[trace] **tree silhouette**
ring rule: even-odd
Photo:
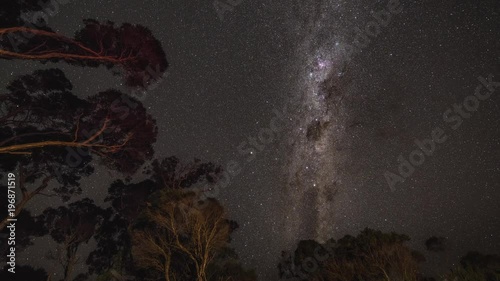
[[[18,185],[21,190],[21,197],[16,206],[16,216],[33,197],[38,195],[59,196],[67,200],[74,194],[80,193],[79,179],[94,172],[91,163],[94,158],[107,167],[128,175],[132,174],[147,160],[153,156],[152,144],[156,139],[157,131],[156,122],[147,112],[140,102],[117,91],[110,90],[82,99],[77,97],[70,92],[72,85],[59,69],[37,70],[31,75],[19,76],[9,84],[7,93],[0,95],[0,154],[5,155],[0,166],[3,170],[12,170],[19,166]],[[46,193],[49,183],[55,179],[60,185],[50,193]],[[0,224],[0,230],[6,226],[6,217]]]
[[[63,61],[70,64],[81,66],[96,67],[102,65],[109,69],[118,68],[124,77],[125,85],[136,88],[146,88],[165,72],[168,66],[165,54],[159,42],[148,29],[140,25],[125,23],[116,28],[113,22],[100,23],[94,20],[88,19],[83,21],[85,25],[81,30],[77,31],[73,39],[46,28],[42,29],[16,25],[0,28],[0,58],[13,59],[36,60],[42,62],[54,62]],[[6,24],[19,24],[14,20],[8,19]]]
[[[109,194],[105,201],[110,202],[115,215],[108,217],[96,237],[98,242],[97,247],[89,256],[87,263],[91,274],[96,273],[100,275],[110,275],[111,273],[124,275],[136,273],[132,270],[133,264],[131,252],[132,246],[130,230],[144,210],[148,208],[161,190],[183,190],[207,184],[209,186],[216,183],[222,172],[222,168],[210,162],[203,162],[198,159],[188,162],[183,162],[174,156],[152,161],[150,165],[146,166],[144,172],[146,179],[137,183],[131,183],[127,181],[117,180],[111,184],[108,190]],[[237,227],[236,222],[230,221],[231,231]]]
[[[161,161],[156,159],[152,162],[151,166],[146,168],[145,174],[151,174],[151,178],[155,181],[158,186],[163,187],[167,187],[171,189],[177,189],[188,188],[198,183],[204,182],[210,185],[218,181],[222,172],[222,166],[209,162],[204,163],[199,159],[195,159],[188,163],[181,163],[177,157],[172,156],[162,159]]]
[[[18,219],[15,224],[15,228],[16,238],[15,243],[16,251],[20,252],[33,244],[33,238],[42,236],[47,234],[43,228],[42,224],[35,220],[35,219],[28,210],[24,210],[20,212],[17,218]],[[10,247],[9,243],[2,243],[0,246],[0,253],[7,255]],[[5,227],[0,233],[1,237],[8,237],[10,230]],[[7,202],[7,198],[3,201]]]
[[[75,194],[81,193],[80,180],[94,171],[95,162],[129,177],[153,156],[152,144],[156,141],[157,131],[156,123],[139,101],[113,89],[82,98],[72,94],[72,85],[61,70],[55,69],[35,70],[32,74],[15,77],[0,96],[0,171],[16,171],[16,185],[20,190],[17,200],[15,214],[20,220],[16,226],[19,250],[30,245],[32,236],[41,236],[48,233],[59,245],[59,252],[52,255],[61,263],[64,270],[64,280],[87,280],[90,274],[85,273],[74,276],[73,269],[78,260],[77,249],[95,235],[118,234],[107,239],[125,238],[125,242],[113,248],[129,254],[128,228],[132,222],[127,217],[98,207],[89,199],[84,199],[62,207],[48,209],[35,219],[24,208],[34,196],[56,196],[67,202]],[[83,67],[104,67],[123,77],[125,86],[135,89],[146,89],[166,71],[168,63],[160,43],[145,26],[126,23],[117,26],[111,22],[99,22],[87,18],[82,28],[76,31],[74,36],[66,36],[51,29],[43,15],[50,12],[47,8],[49,4],[54,5],[54,1],[44,0],[22,0],[0,3],[0,59],[13,60],[34,60],[42,63],[60,62]],[[29,268],[18,267],[27,274],[15,274],[23,280],[47,280],[47,274]],[[101,243],[96,251],[101,254],[92,256],[99,257],[106,255],[111,259],[118,255],[108,252],[110,244]],[[7,220],[1,217],[0,230],[5,229]],[[4,206],[8,200],[2,200],[0,206]],[[105,262],[101,268],[111,268]],[[102,221],[113,223],[103,226]]]
[[[219,281],[220,280],[225,280],[229,281],[233,280],[244,281],[253,281],[257,280],[257,276],[254,270],[248,270],[243,267],[236,252],[231,247],[220,248],[217,252],[217,254],[209,266],[207,270],[207,275],[210,276],[209,280]]]
[[[51,257],[59,262],[64,271],[64,281],[72,280],[72,275],[75,265],[81,260],[77,254],[78,250],[82,243],[87,243],[92,236],[96,233],[104,218],[108,215],[106,211],[95,205],[92,200],[86,198],[79,201],[72,203],[67,206],[63,206],[56,208],[48,208],[36,219],[43,224],[44,228],[49,234],[54,241],[58,243],[59,247],[55,252],[51,252]]]
[[[444,276],[444,280],[467,280],[496,281],[500,280],[500,256],[496,255],[492,255],[484,254],[477,252],[473,251],[468,253],[460,259],[460,265],[452,269],[452,271]]]
[[[294,254],[293,265],[281,264],[282,273],[280,278],[285,279],[292,277],[302,280],[316,281],[337,280],[347,281],[360,280],[372,281],[385,280],[421,280],[418,270],[418,264],[424,260],[423,256],[407,247],[404,243],[409,240],[408,236],[395,233],[384,233],[367,228],[355,237],[347,235],[337,241],[331,239],[325,243],[321,244],[313,240],[300,241]],[[283,274],[291,270],[292,274]],[[290,258],[283,260],[289,262]]]
[[[33,25],[33,23],[27,22],[25,17],[22,15],[28,12],[34,13],[42,11],[44,7],[46,7],[50,0],[23,0],[21,1],[4,1],[0,2],[0,28],[29,25]],[[34,23],[41,28],[46,25],[46,23],[43,18],[40,18],[38,22]]]
[[[143,218],[136,226],[132,233],[134,262],[141,268],[152,269],[161,273],[166,281],[179,280],[185,280],[208,281],[207,270],[217,256],[217,252],[224,248],[228,243],[231,230],[230,224],[224,209],[215,199],[210,199],[208,205],[201,210],[196,203],[196,194],[192,192],[167,191],[162,193],[153,205],[145,210]]]
[[[427,250],[436,252],[445,251],[446,247],[446,238],[442,237],[439,237],[433,236],[428,239],[427,239],[425,243]]]
[[[119,151],[126,152],[126,156],[135,159],[152,153],[152,149],[145,140],[151,137],[155,137],[157,133],[155,123],[138,101],[134,100],[115,90],[109,90],[90,97],[85,100],[80,99],[68,92],[71,86],[61,71],[52,69],[36,71],[31,75],[25,75],[15,80],[7,87],[11,92],[1,96],[3,111],[0,119],[6,127],[5,130],[10,129],[12,136],[1,142],[0,153],[27,154],[26,150],[45,147],[66,147],[85,148],[102,155]],[[44,136],[47,140],[35,142],[21,142],[22,139],[30,139],[34,136]],[[126,150],[125,146],[129,141],[133,142],[132,149]],[[134,108],[129,107],[132,101]],[[22,130],[21,134],[15,132]]]
[[[152,161],[150,165],[146,166],[143,173],[149,178],[139,183],[129,183],[119,180],[112,183],[109,189],[109,195],[104,201],[110,201],[114,209],[130,222],[136,219],[140,212],[150,203],[151,195],[156,192],[162,189],[184,189],[205,184],[209,186],[215,184],[221,175],[222,171],[222,167],[211,162],[203,162],[198,159],[185,163],[180,161],[177,157],[171,156],[160,160],[156,159]]]

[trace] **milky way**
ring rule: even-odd
[[[344,106],[344,99],[351,91],[345,77],[348,75],[349,63],[344,55],[343,27],[341,23],[341,5],[325,1],[314,1],[315,7],[308,7],[314,12],[308,11],[309,17],[301,17],[297,10],[292,18],[294,30],[301,38],[296,49],[296,65],[291,66],[298,69],[291,106],[296,109],[288,137],[288,161],[284,168],[286,175],[286,193],[293,203],[288,206],[289,210],[285,224],[289,240],[310,238],[323,240],[331,236],[332,221],[328,220],[335,207],[334,201],[339,190],[342,180],[339,170],[347,155],[338,147],[342,141],[346,121],[349,117]]]

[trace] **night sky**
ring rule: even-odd
[[[244,265],[257,269],[261,280],[277,280],[276,264],[282,250],[291,250],[298,240],[338,238],[346,234],[355,234],[366,227],[408,234],[412,238],[411,245],[425,253],[424,241],[432,235],[448,237],[449,249],[443,254],[430,254],[424,266],[433,273],[444,254],[450,265],[468,250],[500,253],[500,167],[497,162],[500,157],[500,87],[468,114],[456,129],[442,117],[451,108],[448,118],[456,115],[453,104],[462,104],[481,84],[479,76],[500,82],[500,2],[493,0],[398,1],[394,0],[374,1],[309,0],[303,1],[244,1],[219,14],[212,1],[89,1],[70,1],[48,20],[50,28],[69,36],[83,26],[82,19],[109,20],[119,24],[125,22],[147,26],[161,43],[170,65],[162,79],[141,100],[158,122],[159,133],[155,148],[158,158],[174,155],[186,160],[197,158],[221,164],[238,163],[240,170],[216,196],[240,225],[232,241]],[[103,68],[82,68],[60,63],[42,64],[35,62],[1,60],[0,79],[6,83],[14,75],[30,73],[34,68],[60,67],[74,85],[75,94],[86,96],[110,88],[125,89],[120,79]],[[417,147],[415,140],[430,139],[435,128],[441,128],[446,136],[405,181],[390,187],[384,174],[397,174],[401,156],[406,159]],[[111,179],[103,168],[82,182],[84,194],[102,203]],[[49,246],[48,238],[37,241],[35,246],[22,253],[22,257],[39,256]],[[50,205],[60,204],[43,198],[34,198],[30,208],[35,214]],[[374,26],[374,14],[391,10],[383,24]],[[326,95],[325,87],[334,91],[333,95]]]

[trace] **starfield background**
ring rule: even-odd
[[[0,236],[1,265],[0,280],[41,281],[126,281],[273,281],[277,280],[344,281],[500,280],[500,112],[500,2],[496,0],[382,1],[303,0],[284,1],[240,0],[178,1],[164,0],[0,0]]]

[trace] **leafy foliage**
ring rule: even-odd
[[[83,243],[87,243],[96,233],[104,220],[104,218],[109,216],[109,212],[95,205],[92,200],[86,198],[67,205],[56,208],[48,208],[37,218],[54,241],[60,245],[56,251],[51,253],[51,258],[55,259],[58,263],[62,265],[64,272],[64,281],[73,280],[73,272],[75,267],[80,261],[78,254],[78,250]],[[85,280],[86,275],[80,275],[76,278]]]
[[[477,281],[500,281],[500,256],[496,255],[488,255],[482,254],[478,252],[469,252],[461,258],[460,262],[460,266],[455,268],[448,274],[444,276],[444,279],[450,281],[458,280]]]
[[[442,237],[431,236],[428,240],[427,239],[425,243],[427,250],[437,252],[444,251],[446,248],[446,238]]]
[[[284,252],[280,266],[281,278],[298,278],[302,280],[318,281],[329,280],[343,280],[347,281],[364,280],[419,280],[418,271],[418,263],[423,261],[423,256],[407,247],[404,243],[410,240],[408,236],[395,233],[385,233],[367,228],[356,237],[347,235],[337,241],[331,239],[325,243],[321,244],[313,240],[300,241],[294,254],[293,263],[291,257]]]
[[[2,159],[0,166],[1,170],[13,170],[19,166],[19,186],[22,192],[16,210],[18,214],[33,197],[42,194],[49,196],[58,196],[66,202],[73,195],[81,194],[80,180],[94,171],[91,160],[98,160],[102,165],[127,175],[135,173],[153,154],[152,144],[156,141],[157,129],[155,121],[139,101],[115,90],[109,90],[84,98],[79,98],[71,92],[72,86],[61,70],[57,69],[35,70],[32,74],[16,77],[7,87],[7,92],[0,95],[0,152]],[[47,188],[52,181],[58,182],[57,187],[47,193]],[[3,219],[0,229],[4,228],[7,220]]]
[[[14,59],[37,60],[43,62],[56,62],[63,61],[73,65],[89,67],[97,67],[102,65],[110,69],[117,69],[112,73],[123,74],[126,86],[145,89],[160,78],[167,68],[168,64],[163,50],[159,41],[152,35],[151,31],[143,26],[125,23],[118,27],[111,22],[101,23],[90,19],[84,20],[84,27],[76,33],[74,38],[70,38],[46,28],[41,28],[7,17],[3,24],[9,27],[0,27],[0,58],[7,59]],[[37,6],[31,5],[31,8],[40,9],[41,5]],[[13,8],[23,8],[21,5]],[[23,12],[18,10],[18,14]]]
[[[179,203],[184,198],[183,191],[193,190],[198,186],[206,184],[210,185],[215,184],[222,171],[221,167],[210,162],[203,162],[198,159],[184,163],[174,156],[173,156],[152,161],[150,165],[145,167],[144,174],[148,178],[136,183],[120,180],[113,182],[108,190],[109,194],[105,201],[110,202],[113,210],[113,215],[107,218],[96,237],[98,242],[97,247],[88,257],[87,262],[91,273],[97,273],[104,281],[111,276],[111,272],[122,275],[134,275],[141,274],[154,279],[155,273],[150,270],[145,270],[138,268],[134,269],[134,255],[132,254],[133,234],[140,225],[144,226],[145,221],[144,210],[154,211],[160,208],[159,200],[173,204]],[[228,220],[224,222],[229,228],[229,234],[237,228],[237,222]],[[170,194],[167,198],[160,194]]]

